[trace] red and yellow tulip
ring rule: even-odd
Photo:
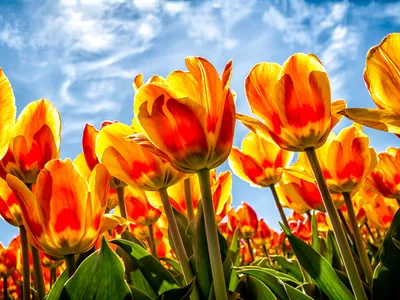
[[[9,246],[8,248],[4,247],[2,243],[0,243],[0,278],[5,278],[13,274],[16,269],[17,265],[17,249],[13,249],[15,248]]]
[[[202,169],[213,169],[220,165],[227,159],[232,147],[235,124],[235,112],[234,97],[229,87],[232,65],[231,61],[226,65],[221,78],[212,64],[203,58],[199,57],[187,57],[185,61],[189,72],[174,71],[165,79],[157,76],[150,79],[147,84],[141,85],[141,76],[135,80],[135,86],[140,88],[136,91],[134,106],[134,111],[140,125],[144,130],[150,141],[158,148],[158,152],[178,170],[188,173],[194,173]]]
[[[253,130],[261,134],[270,135],[275,142],[283,149],[293,151],[303,151],[308,148],[318,148],[324,144],[331,130],[336,124],[340,118],[336,113],[345,108],[345,103],[342,99],[331,104],[331,95],[329,79],[324,67],[317,57],[312,54],[297,53],[293,55],[281,66],[275,63],[262,62],[253,67],[246,79],[245,83],[246,95],[253,113],[261,118],[263,122],[246,116],[238,115],[239,120]]]
[[[7,183],[4,179],[0,178],[0,215],[5,221],[14,226],[18,227],[23,225],[23,215],[20,206],[16,197],[12,190],[9,187]]]
[[[7,175],[7,181],[10,187],[14,192],[20,204],[24,217],[24,224],[31,244],[48,255],[56,257],[62,257],[66,255],[82,253],[90,249],[94,244],[98,236],[102,231],[112,228],[122,221],[118,218],[111,216],[104,216],[107,201],[110,177],[105,167],[99,164],[93,170],[89,182],[79,174],[69,159],[63,160],[56,159],[48,162],[38,175],[37,184],[34,194],[21,180],[11,174]]]
[[[0,109],[1,113],[0,124],[0,159],[2,159],[6,153],[10,142],[13,136],[15,127],[15,121],[16,111],[15,100],[11,84],[0,67]]]
[[[253,185],[261,187],[268,187],[272,184],[275,184],[281,179],[282,169],[288,167],[293,156],[293,153],[282,149],[270,138],[266,138],[267,135],[261,136],[251,131],[242,141],[242,151],[234,146],[229,157],[229,164],[234,173],[239,177]]]
[[[27,184],[34,184],[40,171],[49,160],[59,157],[61,125],[60,115],[56,108],[47,100],[41,99],[32,102],[25,107],[19,116],[16,122],[14,136],[10,143],[8,150],[6,154],[0,163],[0,173],[1,177],[5,178],[7,174],[12,174]]]
[[[248,204],[244,202],[243,201],[239,207],[235,211],[233,207],[232,207],[228,214],[228,226],[230,231],[233,232],[239,227],[239,237],[244,239],[251,238],[256,234],[258,227],[258,222],[256,213],[252,207]]]

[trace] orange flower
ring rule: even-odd
[[[161,211],[151,205],[148,200],[145,191],[141,190],[138,190],[128,186],[124,189],[125,195],[125,202],[128,220],[132,221],[137,224],[148,226],[154,224],[159,218],[161,214]]]
[[[0,244],[0,278],[4,278],[10,276],[16,270],[17,264],[17,250],[12,247],[5,248],[1,242]]]
[[[21,209],[17,199],[15,195],[8,185],[6,181],[0,178],[0,214],[3,219],[10,224],[18,227],[23,225],[23,217]]]
[[[185,174],[179,172],[172,168],[169,163],[152,153],[134,141],[126,138],[136,133],[132,127],[121,123],[115,123],[110,125],[103,127],[98,134],[96,142],[96,153],[100,162],[106,166],[111,175],[135,188],[147,190],[157,191],[163,188],[166,188],[176,183],[185,177]]]
[[[6,174],[11,174],[17,177],[25,183],[34,184],[40,171],[48,161],[59,156],[61,124],[60,116],[56,108],[48,100],[43,99],[34,101],[27,105],[20,114],[16,123],[14,136],[7,152],[0,164],[0,173],[1,177],[5,178]]]
[[[13,136],[15,125],[16,109],[14,96],[12,88],[10,83],[0,67],[0,109],[1,113],[0,124],[0,159],[2,159],[6,153],[10,142]]]
[[[379,193],[381,193],[384,197],[391,198],[400,199],[400,148],[388,148],[386,152],[380,153],[378,155],[379,161],[375,169],[372,171],[370,176],[371,182],[375,187]]]
[[[331,95],[329,79],[323,65],[315,55],[298,53],[290,57],[282,67],[275,63],[262,62],[253,67],[246,79],[245,86],[247,97],[251,108],[254,114],[262,119],[264,123],[254,119],[239,115],[239,119],[245,124],[249,124],[255,130],[260,133],[265,132],[283,149],[294,151],[303,151],[310,147],[318,148],[323,145],[331,130],[339,120],[335,113],[345,108],[345,102],[342,100],[331,103]]]
[[[316,151],[326,182],[331,193],[338,193],[351,192],[357,189],[363,181],[371,172],[375,167],[377,163],[377,156],[375,150],[369,147],[369,139],[367,135],[363,133],[360,126],[354,125],[342,130],[337,137],[334,133],[331,133],[326,143]],[[299,153],[299,164],[305,168],[312,177],[313,173],[308,159],[304,153]]]
[[[24,217],[24,223],[30,243],[46,254],[56,257],[60,257],[70,254],[77,254],[89,250],[94,244],[100,233],[115,226],[121,222],[120,218],[112,216],[103,216],[106,207],[109,184],[109,175],[105,167],[99,164],[94,169],[88,182],[77,172],[70,159],[62,160],[57,159],[49,161],[38,175],[37,184],[34,194],[25,185],[13,175],[7,175],[7,182],[18,198]]]
[[[376,129],[390,132],[400,134],[400,58],[398,54],[400,50],[400,33],[391,33],[384,38],[379,45],[373,47],[368,51],[366,59],[366,67],[364,71],[364,78],[366,85],[373,100],[378,109],[366,108],[353,108],[345,109],[342,113],[352,120],[363,125]]]
[[[313,209],[321,211],[325,211],[325,209],[320,192],[317,185],[313,179],[302,176],[298,176],[301,174],[297,171],[293,171],[289,169],[283,173],[280,183],[276,188],[279,198],[283,205],[296,211],[301,214]],[[333,200],[337,209],[343,204],[343,200],[336,199],[336,196]]]
[[[235,211],[232,207],[228,214],[228,225],[230,231],[234,232],[239,225],[239,237],[244,239],[251,238],[256,234],[258,227],[258,222],[256,213],[251,206],[244,202],[242,202],[240,206]]]
[[[252,240],[255,244],[260,245],[268,245],[270,248],[271,241],[273,238],[273,230],[267,225],[263,219],[262,217],[258,222],[258,226],[257,231],[253,237]]]
[[[141,80],[135,80],[135,86],[140,88],[136,91],[134,106],[134,111],[140,123],[151,142],[163,153],[163,157],[169,160],[174,167],[182,172],[193,173],[205,168],[212,169],[220,165],[227,159],[232,147],[235,124],[235,112],[234,97],[229,87],[232,65],[231,61],[226,65],[221,78],[211,63],[200,57],[187,57],[185,61],[189,72],[177,71],[172,72],[165,80],[161,77],[151,78],[150,82],[141,86]]]
[[[233,147],[229,158],[229,165],[235,174],[242,179],[256,186],[263,187],[268,187],[272,184],[276,184],[280,180],[282,172],[282,168],[288,167],[294,154],[288,151],[283,150],[270,138],[262,137],[251,131],[243,140],[242,145],[242,151],[235,147]]]

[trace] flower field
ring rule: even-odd
[[[207,58],[191,56],[185,58],[186,70],[174,70],[165,78],[157,75],[147,79],[140,73],[133,80],[134,95],[131,124],[105,120],[99,129],[88,123],[82,130],[82,153],[75,158],[60,159],[61,121],[59,111],[49,100],[41,99],[29,103],[18,115],[11,81],[0,67],[0,215],[11,226],[17,227],[20,234],[7,245],[0,244],[0,299],[102,299],[177,300],[277,299],[284,300],[331,299],[335,300],[400,299],[400,148],[390,148],[377,154],[362,126],[400,135],[400,33],[391,33],[367,52],[363,79],[376,108],[351,108],[342,100],[332,99],[329,77],[320,59],[314,54],[294,53],[282,65],[272,62],[259,62],[249,72],[244,83],[245,94],[253,115],[245,115],[236,111],[236,88],[230,85],[235,62],[228,61],[223,70],[217,70]],[[280,224],[268,224],[247,201],[236,207],[232,204],[232,176],[236,176],[256,188],[269,189],[281,219]],[[242,123],[249,130],[240,147],[233,146],[236,122]],[[331,131],[343,117],[355,122],[336,135]],[[231,170],[219,172],[215,169],[227,161]],[[286,216],[283,207],[292,211]]]

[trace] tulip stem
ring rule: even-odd
[[[149,225],[148,226],[149,233],[148,242],[149,246],[152,254],[154,257],[158,259],[157,251],[156,251],[154,235],[153,224]]]
[[[253,263],[255,259],[254,256],[253,249],[251,245],[251,241],[248,237],[246,240],[247,246],[248,244],[248,248],[251,258],[251,259]]]
[[[53,267],[50,270],[50,290],[56,281],[57,277],[57,268]]]
[[[20,225],[20,235],[22,252],[22,256],[23,278],[23,300],[29,300],[30,298],[30,274],[29,253],[29,248],[26,231],[24,227]]]
[[[284,224],[287,228],[290,228],[286,217],[281,204],[279,200],[279,198],[275,188],[275,185],[273,184],[271,184],[270,187],[271,190],[277,207],[279,211],[281,218]]]
[[[4,300],[9,300],[8,291],[8,277],[3,277],[3,284]]]
[[[65,260],[67,267],[68,276],[69,278],[72,277],[75,272],[76,268],[75,255],[73,254],[67,254],[69,255],[65,255]]]
[[[336,209],[330,194],[328,187],[326,183],[314,148],[307,148],[305,150],[314,173],[323,201],[326,210],[330,219],[333,229],[346,270],[354,293],[357,300],[365,300],[367,299],[362,282],[358,273],[357,268],[348,243]]]
[[[116,190],[117,191],[118,203],[120,211],[121,217],[127,219],[127,216],[125,203],[124,198],[125,198],[124,193],[124,187],[117,187]]]
[[[265,245],[262,245],[262,247],[264,254],[268,259],[271,266],[272,268],[273,264],[272,260]]]
[[[32,246],[31,247],[32,257],[34,269],[34,274],[35,284],[37,291],[38,296],[40,300],[42,300],[45,296],[45,290],[44,283],[43,272],[39,250]]]
[[[186,206],[187,214],[189,222],[190,222],[193,220],[194,216],[194,210],[191,192],[190,179],[191,178],[188,178],[184,180],[184,187]]]
[[[374,243],[376,241],[372,231],[368,223],[368,221],[367,221],[363,224],[366,226],[367,230],[369,233]]]
[[[180,263],[183,273],[186,284],[190,283],[194,276],[193,272],[190,265],[189,261],[179,230],[177,223],[169,198],[167,191],[165,188],[159,190],[159,192],[163,205],[164,210],[167,218],[169,230],[171,234],[172,240],[175,247],[177,257]],[[197,287],[195,286],[191,295],[192,300],[199,300],[200,296]]]
[[[343,193],[343,194],[349,218],[353,233],[355,242],[362,266],[368,283],[372,285],[373,272],[362,238],[359,229],[351,198],[350,194],[347,192]]]
[[[217,222],[216,222],[210,182],[210,175],[208,169],[202,169],[197,172],[200,186],[202,203],[207,241],[211,267],[214,289],[217,300],[227,300],[228,298],[227,291],[225,287],[225,281],[222,260],[219,242]]]
[[[347,233],[353,244],[355,244],[354,237],[350,228],[346,219],[343,214],[343,213],[339,208],[337,211],[343,226],[344,226],[344,228]]]

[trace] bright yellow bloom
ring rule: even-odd
[[[396,134],[400,134],[400,58],[399,54],[400,48],[400,33],[391,33],[384,38],[379,45],[373,47],[368,51],[366,59],[366,67],[364,71],[364,79],[367,87],[374,102],[378,108],[377,109],[367,108],[350,108],[342,111],[348,118],[356,122],[375,129],[391,132]]]
[[[170,164],[163,159],[157,156],[133,140],[127,138],[127,136],[132,136],[136,134],[135,130],[130,126],[120,123],[116,123],[103,127],[98,134],[96,142],[96,154],[100,162],[105,165],[112,176],[136,188],[153,191],[157,191],[175,184],[186,176],[186,175],[172,168]]]
[[[110,177],[105,167],[99,164],[95,167],[88,182],[77,171],[69,159],[64,160],[54,159],[47,163],[38,176],[36,188],[34,193],[21,181],[13,175],[7,174],[7,182],[17,197],[23,213],[24,223],[30,243],[48,255],[56,257],[62,257],[66,255],[82,253],[90,249],[95,243],[100,233],[114,227],[121,222],[121,218],[104,215],[107,201]]]
[[[221,78],[213,65],[203,58],[197,57],[186,57],[186,64],[190,72],[178,71],[172,72],[165,80],[160,77],[152,77],[148,83],[141,86],[141,77],[137,78],[134,85],[139,88],[135,94],[134,111],[140,125],[144,130],[150,141],[161,151],[157,152],[162,155],[178,170],[188,173],[194,173],[204,168],[213,169],[220,165],[227,159],[232,147],[235,124],[235,112],[234,97],[229,87],[232,65],[231,61],[226,65]]]
[[[0,164],[0,173],[1,177],[5,178],[6,174],[11,174],[19,178],[25,183],[34,184],[39,173],[46,163],[52,159],[59,157],[59,153],[61,136],[61,122],[59,113],[55,107],[48,100],[42,99],[30,103],[25,107],[19,116],[16,123],[14,136],[10,144],[7,152]]]
[[[12,138],[14,131],[15,124],[16,110],[15,101],[13,91],[10,83],[0,67],[0,109],[1,113],[0,118],[0,159],[2,159],[6,153],[9,145],[9,143]]]
[[[251,132],[242,140],[242,151],[235,147],[233,147],[229,158],[229,165],[235,174],[242,179],[256,186],[263,187],[267,187],[272,184],[276,184],[280,179],[282,174],[282,168],[288,167],[293,156],[293,153],[282,149],[270,138],[265,138],[260,136],[253,132]]]
[[[275,63],[259,63],[252,69],[246,79],[245,85],[246,93],[250,106],[254,114],[264,120],[262,122],[241,115],[237,116],[245,125],[254,130],[261,133],[266,131],[282,149],[293,151],[303,151],[308,148],[318,148],[324,144],[331,130],[340,119],[335,113],[345,108],[345,102],[342,100],[331,103],[331,94],[328,76],[322,64],[316,56],[312,54],[297,53],[289,58],[282,67]]]

